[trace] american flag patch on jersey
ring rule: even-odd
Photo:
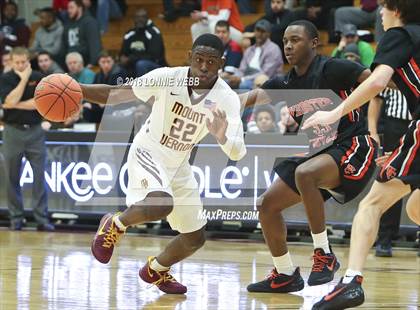
[[[216,106],[216,102],[214,102],[208,99],[205,99],[204,103],[204,107],[210,109],[210,110],[214,110]]]

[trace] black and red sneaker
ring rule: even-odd
[[[342,277],[340,281],[330,293],[325,296],[318,302],[313,305],[312,310],[338,310],[356,307],[363,304],[365,298],[364,296],[364,292],[361,285],[363,280],[363,276],[355,276],[350,283],[346,284],[342,283],[343,279]]]
[[[162,291],[168,294],[185,294],[187,291],[187,287],[178,282],[173,276],[169,273],[170,269],[163,271],[159,272],[152,269],[150,265],[152,261],[156,257],[149,257],[147,263],[140,269],[139,273],[139,277],[144,281],[153,285],[155,285]]]
[[[339,269],[340,265],[334,253],[325,253],[323,249],[319,248],[314,250],[312,270],[308,279],[308,285],[312,286],[324,284],[329,282],[333,280],[335,272]]]
[[[292,275],[280,274],[277,271],[275,267],[265,280],[255,283],[248,285],[247,290],[250,292],[256,292],[279,293],[286,293],[299,291],[304,288],[304,281],[300,274],[300,269],[301,268],[297,267]]]

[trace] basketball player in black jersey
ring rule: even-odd
[[[397,201],[411,193],[407,203],[407,212],[409,216],[415,223],[420,224],[420,88],[420,16],[418,12],[419,0],[384,0],[381,13],[383,25],[386,32],[377,49],[377,53],[372,65],[373,71],[372,75],[358,87],[342,105],[330,112],[317,112],[306,121],[303,127],[308,127],[318,124],[325,124],[332,123],[345,113],[361,106],[382,91],[391,78],[405,96],[413,119],[396,150],[392,154],[376,159],[381,169],[370,191],[360,204],[352,226],[350,253],[348,268],[344,276],[331,293],[323,297],[319,302],[314,305],[313,309],[343,309],[360,305],[364,302],[364,294],[361,284],[363,279],[361,273],[369,251],[374,242],[377,233],[381,215]]]
[[[260,282],[250,284],[247,289],[251,292],[276,292],[283,293],[301,290],[305,286],[298,268],[294,268],[286,244],[287,229],[281,214],[283,210],[303,201],[307,213],[314,244],[313,266],[308,281],[308,285],[318,285],[331,281],[339,266],[338,260],[332,252],[328,242],[325,224],[324,201],[331,196],[341,203],[348,202],[360,193],[366,185],[374,171],[374,160],[376,152],[376,142],[371,139],[363,124],[364,118],[361,111],[354,111],[342,117],[339,123],[335,138],[329,147],[317,150],[317,146],[310,146],[310,156],[305,158],[289,158],[275,165],[274,169],[279,177],[259,199],[259,218],[266,242],[270,249],[275,267],[268,278]],[[277,101],[270,89],[329,89],[344,97],[354,88],[370,75],[370,70],[354,62],[317,55],[318,33],[316,27],[308,21],[296,21],[288,26],[284,35],[284,53],[293,68],[284,78],[276,77],[266,82],[262,88],[240,96],[245,107]],[[313,100],[317,102],[320,98],[309,98],[303,102],[287,102],[290,114],[299,125],[304,117],[313,113],[314,105],[306,106],[306,102]],[[332,135],[331,127],[322,128],[323,134]],[[316,130],[311,128],[309,133],[313,134]],[[336,106],[340,102],[331,102]],[[277,91],[281,97],[281,91]]]

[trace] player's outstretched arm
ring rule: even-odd
[[[324,111],[318,111],[308,118],[303,124],[302,129],[305,129],[317,125],[326,125],[331,124],[339,120],[344,115],[368,102],[383,90],[386,88],[394,73],[394,69],[387,65],[378,65],[371,75],[361,84],[356,88],[354,92],[337,107],[333,110],[328,112]]]
[[[271,98],[270,98],[266,92],[262,89],[257,88],[248,92],[244,93],[238,95],[240,100],[241,106],[241,110],[256,105],[262,105],[267,104],[272,102]]]
[[[117,104],[134,101],[138,100],[133,91],[132,86],[128,85],[117,85],[95,84],[80,84],[82,89],[83,97],[86,101],[99,104]]]

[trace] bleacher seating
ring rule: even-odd
[[[162,33],[165,45],[166,53],[166,58],[170,66],[186,65],[187,59],[187,54],[192,44],[190,28],[193,21],[188,17],[181,17],[176,22],[168,23],[158,17],[158,14],[163,12],[162,0],[127,0],[128,8],[126,16],[121,21],[113,21],[110,23],[109,30],[102,38],[102,42],[105,49],[109,50],[112,54],[117,55],[121,47],[123,34],[129,29],[133,27],[133,16],[137,9],[144,8],[148,11],[150,17]],[[255,21],[260,17],[264,15],[264,10],[263,1],[253,0],[258,13],[240,16],[244,25],[250,24]],[[328,35],[326,31],[320,31],[320,38],[319,53],[325,55],[330,55],[337,44],[328,44]],[[32,24],[32,31],[34,33],[39,24]],[[358,1],[355,1],[355,5],[359,5]]]

